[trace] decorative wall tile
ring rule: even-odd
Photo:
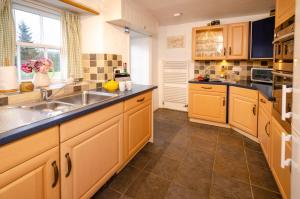
[[[251,68],[256,67],[268,68],[272,68],[273,66],[273,61],[271,60],[254,60],[256,61],[249,60],[245,60],[215,61],[210,61],[207,60],[203,61],[196,61],[194,67],[194,76],[196,77],[200,75],[205,75],[207,74],[214,78],[221,74],[222,67],[224,67],[225,71],[225,73],[229,73],[232,71],[233,67],[241,67],[242,70],[240,74],[240,79],[242,80],[246,80],[250,79],[251,72]]]
[[[122,57],[121,55],[113,54],[83,54],[82,56],[83,62],[82,60],[84,71],[84,80],[91,81],[104,81],[112,79],[114,77],[113,74],[114,69],[121,67],[122,67],[123,62],[122,61]]]

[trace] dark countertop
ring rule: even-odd
[[[190,83],[207,84],[222,85],[233,86],[256,90],[260,91],[260,93],[270,101],[273,101],[274,99],[272,96],[272,92],[273,88],[271,84],[258,83],[250,82],[252,81],[243,80],[236,83],[228,82],[222,82],[198,81],[197,79],[193,79],[188,82]]]
[[[118,97],[102,102],[78,108],[78,109],[55,116],[47,117],[38,113],[31,111],[18,108],[12,109],[6,109],[4,108],[0,110],[0,146],[33,134],[67,121],[84,115],[112,105],[123,101],[136,96],[140,94],[157,88],[157,86],[147,85],[133,85],[132,91],[118,92],[119,96]],[[24,123],[17,123],[20,119]],[[99,89],[100,92],[105,90]]]

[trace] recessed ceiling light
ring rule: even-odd
[[[179,13],[174,13],[173,15],[174,17],[178,17],[182,15],[184,13],[177,12]]]

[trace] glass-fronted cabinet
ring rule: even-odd
[[[193,59],[196,60],[213,60],[224,59],[226,58],[227,38],[227,26],[221,26],[215,26],[201,27],[193,28]]]

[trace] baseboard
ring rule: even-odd
[[[230,128],[241,134],[250,139],[258,143],[260,143],[258,139],[258,138],[255,137],[239,129],[229,125],[229,129]]]
[[[227,124],[226,124],[215,122],[208,121],[199,119],[189,118],[189,119],[191,122],[205,124],[215,126],[227,128],[229,128],[231,127]]]
[[[197,123],[205,124],[215,126],[226,128],[230,128],[241,134],[250,139],[258,143],[259,143],[259,142],[258,138],[255,137],[243,131],[228,124],[218,123],[219,122],[214,122],[198,119],[193,118],[189,118],[189,121]]]

